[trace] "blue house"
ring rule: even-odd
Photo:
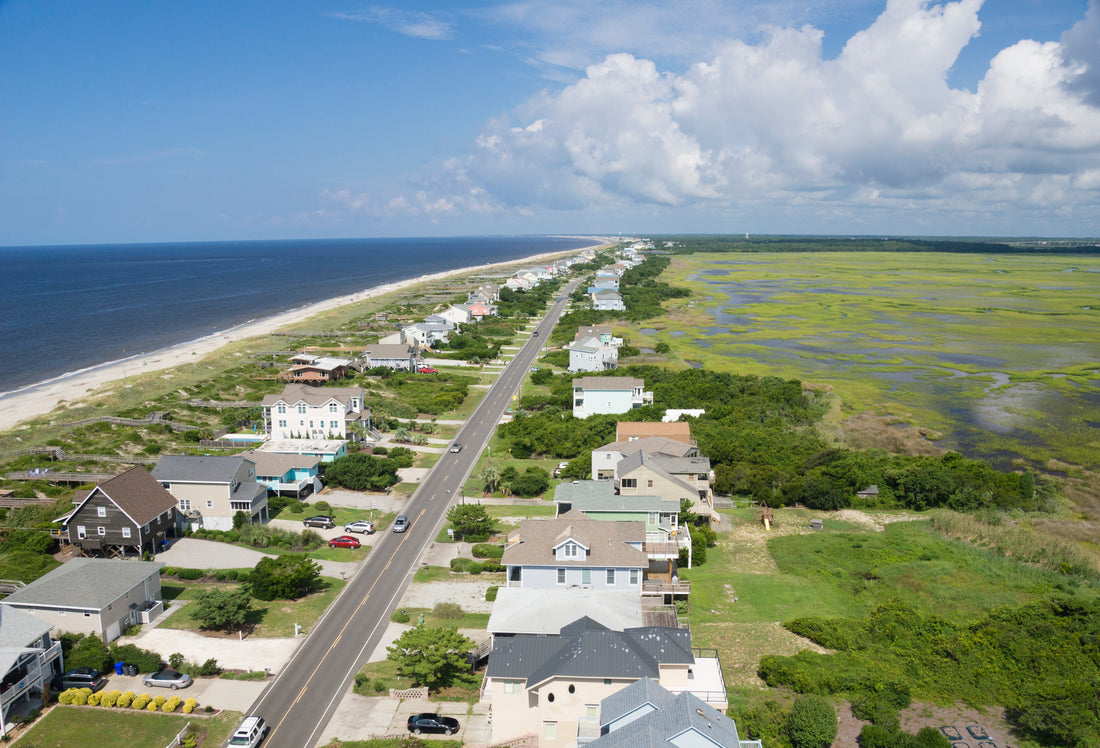
[[[319,465],[322,460],[317,456],[256,451],[251,451],[240,454],[256,463],[255,476],[256,482],[266,487],[272,492],[278,494],[291,494],[298,497],[319,490],[323,487],[319,477]]]

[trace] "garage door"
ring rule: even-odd
[[[109,625],[107,632],[107,641],[111,642],[120,637],[121,631],[121,622],[117,621],[114,623]]]

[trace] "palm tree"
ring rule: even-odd
[[[480,476],[483,484],[484,491],[488,494],[492,494],[500,487],[501,481],[501,476],[498,470],[490,465],[483,470]]]
[[[402,443],[406,443],[410,440],[411,432],[409,428],[403,426],[395,430],[394,440]]]

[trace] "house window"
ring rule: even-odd
[[[334,420],[330,422],[330,428],[334,429],[338,429],[339,425],[338,421]]]
[[[549,740],[556,740],[556,722],[544,722],[544,733],[543,738]]]
[[[309,426],[311,429],[314,428],[314,421],[311,419],[309,423]]]
[[[652,479],[648,479],[647,483],[647,487],[650,488],[652,488],[654,484]]]
[[[149,523],[146,523],[143,527],[143,532],[148,534],[150,527]]]
[[[97,534],[102,537],[106,535],[106,528],[102,526],[98,526],[97,529]]]
[[[610,568],[606,570],[606,582],[609,586],[613,586],[615,583],[615,570]]]
[[[282,404],[280,404],[279,406],[278,404],[277,412],[280,414],[285,414],[286,412],[286,406]]]
[[[332,413],[337,413],[338,411],[338,407],[336,403],[331,403],[329,406],[329,412]]]
[[[87,537],[86,526],[77,526],[77,535],[78,539],[84,539]]]
[[[298,408],[298,413],[303,416],[306,412],[306,406],[304,405],[299,405]]]
[[[568,558],[574,558],[578,557],[579,546],[571,543],[564,546],[564,556]]]
[[[514,680],[504,680],[504,694],[514,694],[522,692],[522,681]]]
[[[603,685],[609,686],[612,685],[612,679],[610,678],[604,678],[603,681]]]
[[[277,422],[280,428],[284,428],[287,426],[287,422],[285,419],[281,419]]]
[[[593,722],[598,719],[598,705],[592,704],[586,704],[586,719]]]
[[[557,584],[562,585],[566,584],[566,570],[563,568],[557,568]]]
[[[637,586],[639,582],[639,571],[636,569],[630,569],[630,584],[633,586]]]
[[[208,509],[213,508],[213,501],[211,500],[207,500],[206,502],[206,506]]]
[[[191,503],[189,499],[180,499],[178,503],[180,511],[187,512],[191,510]]]
[[[126,538],[130,538],[131,536],[131,528],[129,527],[123,527],[122,530],[122,537]]]
[[[637,478],[624,478],[621,482],[621,488],[637,488]]]
[[[97,507],[97,516],[100,517],[106,517],[106,507],[102,506],[98,506],[100,507]]]
[[[582,569],[582,584],[587,585],[591,585],[591,569]]]

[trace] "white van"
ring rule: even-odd
[[[248,748],[254,748],[262,742],[268,730],[266,723],[260,716],[247,716],[233,734],[228,742],[228,746],[242,746]]]

